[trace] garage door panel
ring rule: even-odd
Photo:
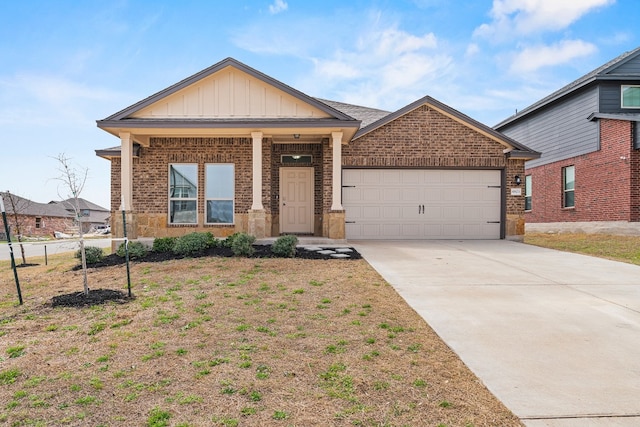
[[[406,170],[363,169],[359,170],[344,170],[343,175],[343,202],[346,212],[346,225],[347,239],[500,239],[501,221],[502,188],[493,188],[501,184],[501,172],[496,170]]]

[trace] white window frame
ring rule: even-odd
[[[168,221],[170,225],[191,225],[199,223],[198,222],[198,163],[170,163],[168,166],[168,207],[167,205],[168,213]],[[196,172],[195,193],[195,197],[171,197],[171,169],[175,166],[192,166],[196,168]],[[190,202],[195,200],[195,220],[192,222],[173,222],[172,219],[171,212],[172,202]]]
[[[532,175],[526,175],[525,178],[525,211],[531,211],[532,209]],[[527,210],[527,198],[529,201],[529,207]]]
[[[640,91],[640,85],[621,85],[621,99],[620,97],[621,103],[621,108],[626,109],[640,109],[640,103],[639,105],[631,106],[626,106],[624,100],[624,95],[625,89],[631,88],[635,88]]]
[[[210,225],[233,225],[235,222],[235,164],[231,163],[208,163],[204,165],[205,171],[204,175],[205,187],[205,224]],[[213,167],[216,166],[231,166],[232,176],[231,183],[229,183],[231,192],[230,197],[209,197],[209,187],[210,183],[208,177],[209,167]],[[208,210],[210,201],[231,201],[231,220],[228,222],[209,222],[209,217]]]
[[[562,197],[562,207],[568,209],[575,208],[575,190],[576,176],[575,165],[570,165],[562,168],[562,188],[563,192]],[[567,171],[571,168],[573,172],[573,189],[567,189],[567,180],[566,182]],[[568,206],[567,204],[567,200],[566,196],[569,192],[573,193],[572,205]]]

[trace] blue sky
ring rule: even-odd
[[[637,27],[640,4],[635,0],[412,0],[345,1],[281,0],[232,1],[146,0],[27,0],[0,2],[0,128],[3,140],[0,161],[0,188],[41,203],[68,197],[56,179],[60,174],[56,157],[63,153],[77,170],[88,169],[88,180],[81,196],[109,209],[110,162],[95,156],[94,150],[118,145],[120,141],[97,128],[95,122],[230,56],[311,96],[395,111],[427,94],[490,126],[623,53],[640,45]]]

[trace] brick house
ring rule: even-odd
[[[65,232],[73,226],[73,214],[69,213],[62,205],[55,203],[40,203],[12,194],[2,192],[0,195],[3,199],[10,232],[12,236],[16,233],[19,228],[22,237],[54,237],[54,232]],[[3,225],[0,234],[1,239],[6,239],[6,234]]]
[[[526,209],[525,217],[529,230],[571,230],[640,232],[640,133],[638,129],[640,118],[640,48],[623,54],[496,125],[495,129],[542,153],[540,158],[526,163],[525,183]]]
[[[96,123],[98,127],[119,138],[120,146],[95,151],[97,155],[111,161],[112,232],[122,237],[122,209],[126,214],[129,238],[175,236],[194,231],[210,231],[219,238],[242,230],[259,238],[289,234],[321,236],[332,239],[379,239],[402,238],[426,239],[521,238],[524,232],[524,199],[519,182],[526,161],[540,156],[537,152],[427,96],[393,113],[364,107],[313,98],[235,60],[231,57]]]

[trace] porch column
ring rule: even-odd
[[[119,209],[127,211],[132,211],[132,175],[133,153],[133,141],[129,132],[120,132],[121,146],[121,201],[122,205]]]
[[[332,180],[332,200],[331,211],[339,211],[343,210],[341,202],[341,191],[342,187],[341,172],[341,151],[343,132],[332,132],[332,136],[333,152],[332,150],[333,157]]]
[[[253,146],[252,161],[253,168],[252,175],[252,204],[251,209],[248,214],[248,233],[258,238],[263,238],[267,236],[266,215],[262,201],[263,194],[262,183],[262,146],[263,132],[251,132]]]
[[[253,197],[251,210],[263,210],[262,197],[262,144],[263,132],[253,132],[251,133],[253,144],[253,158],[252,156],[253,164],[253,190],[252,195]]]

